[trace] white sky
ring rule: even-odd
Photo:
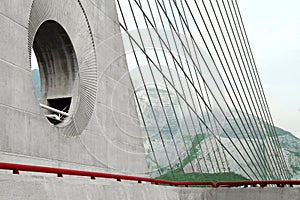
[[[266,95],[273,119],[276,125],[295,134],[300,138],[300,21],[300,1],[298,0],[246,0],[238,0],[242,15],[259,72]]]
[[[38,64],[36,56],[32,48],[31,53],[31,70],[38,69]]]

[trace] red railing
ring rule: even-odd
[[[228,181],[220,182],[216,183],[216,187],[249,187],[247,186],[256,187],[265,187],[269,185],[280,187],[282,187],[287,186],[292,187],[295,185],[300,185],[300,180],[252,180],[250,181]]]
[[[126,180],[137,181],[138,183],[147,182],[153,183],[157,185],[162,184],[173,186],[183,186],[187,187],[192,185],[196,186],[197,185],[210,186],[215,188],[218,187],[249,187],[247,186],[256,187],[265,187],[269,185],[280,187],[288,186],[291,187],[294,185],[300,185],[300,180],[269,180],[263,181],[265,180],[247,181],[232,181],[220,182],[216,183],[212,181],[174,181],[164,180],[152,178],[133,176],[107,173],[76,170],[69,169],[48,167],[42,166],[38,166],[19,164],[0,162],[0,169],[11,170],[13,171],[13,174],[19,174],[19,171],[37,172],[46,173],[57,174],[58,177],[63,177],[63,175],[67,175],[84,176],[90,177],[92,179],[101,178],[116,179],[117,181]]]
[[[98,172],[85,171],[79,170],[75,170],[60,168],[46,167],[42,166],[38,166],[19,164],[8,163],[0,162],[0,169],[12,170],[14,175],[15,174],[19,174],[19,171],[37,172],[48,173],[57,174],[58,177],[63,177],[63,175],[69,175],[84,176],[91,177],[91,179],[95,179],[96,177],[101,178],[116,179],[117,181],[126,180],[137,181],[138,183],[147,182],[153,183],[158,185],[159,184],[166,184],[172,186],[177,186],[182,185],[187,187],[190,185],[204,185],[209,186],[216,187],[215,183],[211,181],[187,182],[171,181],[167,180],[163,180],[152,178],[133,176],[117,174],[106,173]]]

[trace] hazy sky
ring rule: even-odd
[[[246,0],[238,0],[250,42],[263,85],[274,121],[276,125],[293,133],[300,137],[300,21],[300,1],[298,0]]]

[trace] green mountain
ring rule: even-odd
[[[226,155],[227,159],[221,156],[224,152],[213,143],[214,139],[212,135],[206,132],[205,126],[196,129],[191,135],[186,127],[194,127],[192,123],[198,120],[196,116],[183,120],[176,95],[172,93],[169,98],[164,88],[158,88],[160,95],[159,99],[156,89],[152,85],[148,85],[147,90],[152,102],[150,106],[146,91],[142,88],[135,89],[138,98],[145,124],[140,123],[142,133],[145,137],[150,136],[151,142],[147,139],[143,140],[150,174],[150,176],[165,179],[174,179],[181,180],[187,176],[195,180],[201,180],[218,179],[219,181],[226,180],[237,180],[244,179],[249,176],[255,179],[257,176],[252,172],[248,172],[248,176],[245,173],[242,168],[254,167],[260,164],[257,160],[252,161],[248,163],[243,161],[239,166],[232,157],[239,157],[236,147],[244,155],[246,151],[243,145],[248,142],[250,137],[252,141],[260,141],[264,140],[264,136],[259,133],[264,129],[271,133],[270,124],[253,115],[234,110],[226,111],[226,118],[221,115],[216,115],[221,124],[224,129],[220,130],[218,134],[223,144],[233,156]],[[300,179],[300,140],[291,133],[284,130],[278,127],[275,127],[292,179]],[[215,174],[211,173],[217,165],[218,171],[223,171],[224,173]],[[246,129],[249,134],[245,138],[239,127],[244,131]],[[261,149],[252,152],[254,156],[261,156],[257,155]],[[209,121],[209,114],[204,115],[205,121]],[[190,116],[187,110],[183,110],[186,116]],[[215,154],[220,156],[220,160],[215,159]],[[138,111],[140,120],[142,114]],[[160,100],[162,101],[164,109],[162,108]],[[162,144],[161,136],[165,142]],[[205,164],[208,159],[210,164]],[[255,127],[260,127],[261,124],[262,128],[252,128]],[[173,107],[170,101],[171,96]],[[155,120],[153,112],[155,113],[156,121]],[[274,137],[270,133],[269,137]],[[253,148],[258,148],[256,144]],[[173,146],[176,142],[176,148]],[[175,117],[174,110],[177,114]],[[158,131],[157,124],[160,129]],[[233,147],[232,143],[236,144]],[[272,178],[277,179],[277,176]],[[166,115],[168,120],[167,124]]]
[[[282,148],[285,158],[287,165],[288,165],[292,180],[293,179],[300,179],[300,139],[294,135],[292,133],[275,126],[275,130],[278,136],[279,142]],[[224,123],[226,132],[229,133],[230,138],[236,138],[236,137],[232,130],[228,125],[228,124]],[[245,115],[246,116],[248,121],[252,121],[253,125],[255,123],[255,119],[257,122],[260,119],[252,115]],[[240,138],[241,134],[233,121],[233,117],[229,119],[233,125],[237,135],[238,135]],[[240,111],[232,111],[236,116],[239,112],[239,116],[243,116],[243,113]],[[241,122],[242,120],[238,117],[236,117],[237,123],[238,123],[241,128],[242,126]],[[253,136],[253,138],[259,139],[259,134]],[[269,124],[265,122],[262,122],[267,126],[269,126]],[[225,137],[225,135],[222,131],[221,136]],[[256,133],[259,133],[260,130],[256,130]]]
[[[284,155],[285,155],[286,161],[293,179],[300,179],[300,139],[295,136],[291,133],[280,128],[276,127],[276,131],[278,135],[279,141],[282,147]]]

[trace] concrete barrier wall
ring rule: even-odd
[[[148,183],[139,184],[135,182],[118,182],[115,180],[101,179],[91,180],[86,177],[70,177],[66,176],[62,178],[58,178],[53,175],[46,176],[44,175],[34,175],[36,176],[20,174],[22,175],[1,174],[0,179],[0,186],[1,190],[0,195],[0,200],[21,200],[25,199],[32,200],[50,200],[54,199],[59,200],[81,200],[85,199],[94,200],[103,199],[107,200],[124,199],[151,200],[155,199],[166,200],[238,200],[242,199],[253,200],[268,200],[266,199],[279,200],[285,199],[292,200],[298,200],[300,196],[300,188],[219,188],[215,189],[197,188],[180,188],[176,187],[152,185]]]

